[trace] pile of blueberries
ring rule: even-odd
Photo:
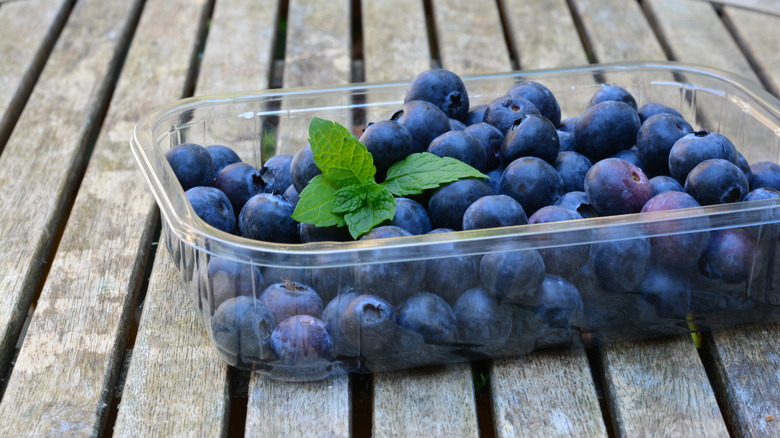
[[[319,378],[338,370],[376,371],[524,353],[543,346],[609,341],[733,324],[745,314],[760,320],[763,310],[749,292],[773,281],[772,259],[780,229],[773,225],[681,233],[674,222],[656,222],[652,237],[635,238],[415,261],[314,269],[263,267],[210,256],[201,304],[210,314],[210,332],[217,347],[233,364],[293,379]],[[490,179],[462,179],[418,196],[398,199],[395,217],[360,238],[367,240],[668,210],[780,197],[780,165],[770,162],[748,163],[730,140],[720,133],[694,129],[678,111],[653,101],[640,106],[626,88],[602,84],[579,116],[561,120],[561,109],[553,93],[539,82],[520,81],[490,103],[472,106],[461,78],[446,69],[433,69],[417,75],[408,88],[403,105],[387,119],[369,124],[359,139],[373,156],[379,182],[391,165],[418,151],[459,159],[487,175]],[[300,192],[319,172],[309,145],[292,155],[274,155],[258,169],[242,161],[228,146],[186,143],[173,147],[165,154],[197,215],[217,229],[256,240],[286,243],[353,240],[344,227],[319,227],[291,219]],[[699,229],[709,228],[707,215],[697,217]]]

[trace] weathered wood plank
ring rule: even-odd
[[[736,37],[741,43],[741,47],[746,51],[756,67],[767,88],[775,95],[780,95],[780,77],[777,73],[780,69],[780,50],[778,50],[778,41],[780,37],[780,15],[772,15],[734,7],[723,7],[723,18],[733,29]]]
[[[374,424],[373,435],[377,437],[418,436],[450,436],[473,437],[479,436],[477,421],[474,389],[470,364],[465,363],[442,367],[434,367],[387,373],[379,373],[375,375],[374,406]]]
[[[718,0],[713,3],[716,3],[722,5],[727,5],[740,8],[742,9],[751,10],[764,13],[772,14],[780,16],[780,4],[775,0]],[[713,2],[712,0],[698,0],[704,2]]]
[[[77,187],[78,177],[85,164],[85,156],[111,81],[110,75],[116,67],[115,58],[126,44],[133,18],[138,6],[137,2],[110,3],[88,0],[76,5],[0,158],[0,254],[0,343],[0,367],[4,373],[34,294],[40,283],[40,277],[53,242],[53,235]],[[59,363],[54,361],[54,351],[64,353],[61,336],[79,336],[63,327],[50,326],[54,331],[43,345],[34,346],[21,356],[0,410],[18,421],[4,423],[1,427],[32,427],[35,414],[13,400],[28,395],[20,385],[24,379],[50,367],[54,370],[64,370],[72,361],[83,359],[74,355]],[[42,398],[34,402],[39,410],[57,402],[56,397]],[[97,272],[88,264],[89,254],[84,254],[84,275]],[[39,360],[28,355],[37,349],[43,357]],[[46,318],[38,316],[35,324],[47,324]],[[70,316],[77,313],[74,308],[62,310]],[[90,391],[79,388],[78,394],[85,395]],[[30,415],[15,415],[8,412],[23,412]],[[89,341],[82,339],[85,348],[89,348]],[[83,274],[72,270],[71,277]],[[42,315],[50,314],[44,306]]]
[[[495,0],[484,0],[456,2],[439,0],[432,3],[442,66],[460,75],[471,75],[511,71],[512,67],[508,49],[506,45],[498,9]]]
[[[565,0],[502,0],[510,36],[518,53],[520,67],[527,70],[567,66],[584,65],[589,63],[568,7]]]
[[[500,437],[529,436],[563,437],[578,436],[607,436],[606,428],[603,421],[595,388],[586,356],[580,349],[550,349],[537,351],[524,357],[495,360],[491,370],[491,385],[496,435]]]
[[[733,431],[736,436],[747,437],[777,436],[780,432],[780,395],[776,389],[780,381],[776,370],[780,369],[780,356],[777,352],[777,346],[780,341],[780,325],[771,325],[749,326],[713,332],[710,337],[715,343],[705,350],[706,356],[713,364],[715,382],[727,416],[734,423]]]
[[[9,3],[0,8],[0,53],[3,59],[0,63],[0,152],[10,133],[10,129],[30,92],[61,27],[70,10],[70,2],[66,0],[39,0]]]
[[[753,80],[759,80],[737,45],[720,19],[712,5],[704,2],[689,0],[648,0],[643,3],[646,12],[655,24],[661,39],[674,60],[690,63],[708,65],[736,73]]]
[[[306,436],[343,437],[351,435],[350,413],[351,409],[349,380],[346,374],[315,382],[291,382],[275,381],[253,372],[250,382],[245,433],[247,437],[286,436]],[[350,32],[350,1],[312,1],[292,0],[289,5],[287,39],[284,72],[284,87],[297,87],[309,85],[345,84],[351,81]],[[308,120],[295,121],[283,119],[279,121],[280,138],[277,145],[277,153],[293,153],[306,143]]]
[[[401,0],[392,2],[367,1],[362,3],[363,43],[364,74],[366,82],[408,81],[421,72],[432,67],[423,3],[418,0]]]
[[[729,436],[712,389],[692,341],[689,335],[634,343],[620,343],[603,347],[602,354],[605,376],[605,389],[616,429],[621,436]]]
[[[662,48],[655,36],[638,3],[633,1],[617,0],[576,0],[572,2],[583,24],[584,31],[592,49],[596,62],[611,62],[635,60],[657,60],[666,58]]]
[[[183,291],[177,271],[164,247],[160,247],[157,259],[151,275],[141,320],[115,430],[115,436],[128,436],[153,432],[168,436],[184,436],[190,434],[206,436],[219,436],[225,431],[229,406],[229,391],[228,367],[215,353],[189,298]],[[226,0],[216,4],[211,21],[209,34],[200,68],[200,75],[196,90],[199,94],[221,92],[233,92],[260,88],[268,83],[276,9],[253,2]],[[247,35],[251,35],[252,44],[239,44]],[[159,423],[167,425],[167,430],[160,430]]]
[[[4,418],[15,418],[1,426],[9,428],[3,435],[15,436],[24,431],[52,435],[64,433],[90,435],[99,435],[122,359],[135,297],[141,283],[146,250],[154,230],[151,199],[127,145],[128,133],[141,115],[155,106],[181,96],[206,2],[179,1],[175,3],[166,0],[146,2],[144,13],[111,106],[65,230],[0,408]],[[76,56],[83,56],[82,48],[102,39],[124,41],[126,30],[116,25],[108,27],[111,22],[134,24],[138,3],[86,2],[78,3],[68,24],[90,30],[83,42],[78,39],[63,40],[77,49]],[[56,73],[64,76],[75,70],[79,81],[90,83],[101,79],[96,73],[89,74],[77,65],[63,65]],[[160,408],[171,408],[158,400],[148,400]],[[207,387],[208,383],[192,380],[193,387]],[[160,429],[162,424],[145,424],[151,430]],[[197,416],[192,407],[188,405],[187,414]],[[181,350],[179,359],[185,358],[189,352]],[[56,66],[53,56],[46,68]],[[111,58],[102,53],[103,64]],[[185,28],[189,37],[181,37]],[[144,423],[135,424],[143,430]]]

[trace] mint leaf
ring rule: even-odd
[[[365,146],[360,143],[347,128],[335,122],[314,117],[309,126],[309,141],[312,148],[315,163],[329,181],[338,188],[359,184],[372,180],[376,172],[372,157]]]
[[[386,189],[380,185],[372,181],[363,186],[366,196],[365,203],[362,208],[345,214],[344,219],[353,238],[357,239],[361,236],[369,231],[375,226],[394,217],[396,208],[396,201],[392,194]]]
[[[300,194],[298,203],[293,213],[292,218],[296,221],[315,225],[320,227],[335,226],[345,226],[344,218],[332,212],[332,204],[336,193],[338,189],[326,178],[322,175],[317,175],[311,180]]]
[[[464,178],[488,178],[487,176],[462,161],[449,157],[440,157],[430,153],[424,152],[409,155],[406,159],[395,164],[388,169],[386,178],[382,185],[393,194],[398,197],[419,194],[428,189],[438,188],[442,185]]]
[[[367,194],[364,185],[351,185],[340,189],[335,193],[331,208],[331,212],[335,214],[343,214],[353,212],[362,207],[366,199]]]

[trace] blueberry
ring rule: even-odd
[[[209,300],[209,308],[212,313],[226,300],[240,296],[255,296],[263,288],[264,280],[260,268],[254,265],[221,257],[212,256],[209,260],[207,270],[207,279],[210,291]]]
[[[750,233],[758,238],[767,238],[771,239],[776,238],[780,235],[780,214],[775,207],[761,212],[761,217],[767,223],[762,225],[746,228]],[[780,198],[780,191],[770,188],[759,188],[751,191],[742,199],[746,202]]]
[[[617,101],[605,101],[587,108],[583,114],[578,118],[575,128],[575,142],[576,150],[592,160],[599,160],[610,156],[623,149],[629,149],[635,144],[640,124],[639,117],[635,109],[625,103]]]
[[[213,340],[220,350],[230,355],[238,356],[240,360],[267,360],[272,358],[270,343],[271,334],[276,323],[272,314],[260,301],[252,297],[240,296],[227,300],[219,306],[211,319],[211,331]]]
[[[242,236],[262,241],[284,243],[296,243],[300,240],[297,223],[291,218],[294,208],[293,204],[279,195],[261,193],[249,199],[240,212],[238,220],[238,228]]]
[[[528,100],[534,104],[543,116],[549,120],[556,127],[560,124],[561,118],[561,110],[558,102],[553,93],[546,87],[538,82],[530,81],[524,81],[514,85],[508,90],[507,94],[524,98]]]
[[[259,296],[260,301],[273,313],[275,320],[281,321],[291,316],[305,314],[320,318],[323,308],[323,301],[317,292],[307,285],[297,282],[288,280],[284,282],[276,283],[269,285]]]
[[[323,321],[309,315],[296,315],[280,322],[271,334],[271,346],[274,352],[281,362],[292,365],[299,365],[322,360],[329,360],[333,353],[333,341]]]
[[[651,254],[651,246],[648,240],[643,238],[636,238],[595,243],[591,245],[590,254],[590,260],[593,271],[600,286],[606,291],[611,293],[628,292],[636,289],[642,282],[650,266]]]
[[[485,289],[494,295],[501,303],[520,303],[530,301],[536,293],[545,276],[545,266],[542,258],[538,251],[531,249],[530,250],[499,252],[484,255],[480,263],[480,278]]]
[[[519,225],[527,224],[527,217],[521,205],[511,197],[504,195],[488,195],[478,199],[468,207],[463,216],[463,230],[470,230],[488,228],[493,228]]]
[[[540,158],[532,157],[521,157],[509,164],[503,172],[500,183],[500,193],[510,196],[520,203],[527,214],[532,214],[541,207],[553,204],[563,193],[563,180],[556,170],[548,163]]]
[[[551,164],[556,160],[560,147],[558,135],[553,124],[547,119],[539,115],[529,114],[516,119],[512,126],[506,134],[499,152],[500,163],[505,166],[520,157],[531,156],[537,157]]]
[[[453,131],[464,131],[467,126],[464,122],[454,119],[450,118],[449,120],[450,126],[450,130]]]
[[[234,233],[236,226],[236,216],[229,199],[223,192],[216,188],[197,186],[186,191],[185,194],[197,216],[201,218],[206,223],[222,231],[229,233]]]
[[[413,142],[412,137],[408,130],[398,122],[391,120],[383,120],[368,126],[358,141],[364,144],[372,156],[378,173],[380,177],[385,174],[388,168],[397,162],[402,160],[412,153],[413,147]]]
[[[716,158],[706,160],[700,163],[690,171],[685,181],[684,190],[702,205],[710,205],[737,202],[741,201],[749,190],[748,182],[743,172],[733,163],[723,159]]]
[[[637,134],[636,144],[643,163],[648,174],[652,176],[669,174],[669,153],[677,140],[693,132],[692,126],[680,116],[667,113],[660,113],[650,117],[642,124]]]
[[[480,105],[475,105],[470,108],[467,115],[465,122],[468,126],[484,122],[484,114],[488,104],[478,104]]]
[[[641,122],[643,123],[649,118],[654,115],[663,113],[670,114],[682,117],[681,113],[674,109],[662,104],[655,102],[649,102],[639,107],[637,111]]]
[[[397,311],[397,321],[399,325],[422,335],[424,342],[431,344],[449,345],[455,341],[457,332],[457,325],[455,312],[447,302],[437,295],[422,291],[412,295],[402,302]]]
[[[583,191],[571,191],[573,192],[568,192],[561,196],[554,204],[555,205],[562,206],[573,210],[580,214],[584,218],[592,218],[598,216],[598,214],[590,203],[585,192]]]
[[[440,296],[451,304],[465,291],[477,285],[479,278],[479,256],[467,256],[457,255],[443,258],[430,258],[425,261],[424,289]],[[439,228],[429,232],[428,234],[435,234],[453,232],[453,229]]]
[[[292,183],[284,192],[282,195],[282,197],[292,203],[294,207],[297,206],[298,202],[300,198],[300,194]]]
[[[302,192],[311,179],[322,173],[315,163],[313,153],[311,146],[308,144],[297,151],[290,163],[290,174],[293,186],[294,186],[298,193]]]
[[[546,248],[542,248],[538,250],[543,259],[546,270],[549,274],[554,274],[567,277],[573,276],[588,260],[589,249],[589,245],[585,244],[579,245],[569,245]],[[577,212],[569,208],[558,205],[552,205],[541,208],[530,217],[528,221],[531,224],[556,222],[581,219],[583,217]]]
[[[366,355],[384,348],[393,340],[393,336],[397,326],[395,310],[388,301],[375,295],[363,294],[355,297],[345,308],[340,318],[340,328],[345,342],[361,354]]]
[[[574,284],[562,277],[548,274],[544,279],[534,300],[524,305],[532,310],[550,327],[560,328],[581,327],[584,322],[584,305],[580,292]]]
[[[682,233],[684,225],[677,225],[677,222],[669,220],[648,224],[652,233],[667,234],[650,238],[653,259],[660,264],[676,267],[689,266],[696,263],[706,247],[709,239],[709,232],[692,232]],[[694,209],[691,214],[698,214],[697,223],[702,228],[709,228],[709,219],[704,213],[699,203],[692,197],[686,193],[678,191],[668,191],[655,196],[648,201],[640,211],[645,212],[653,212],[687,208]]]
[[[492,195],[494,192],[487,183],[481,180],[469,178],[456,181],[445,185],[436,190],[431,196],[428,203],[428,210],[433,226],[439,228],[450,228],[454,230],[461,230],[463,223],[463,216],[468,207],[475,201],[484,196]]]
[[[744,229],[738,227],[711,231],[709,243],[699,262],[699,269],[705,276],[731,283],[740,283],[746,281],[752,277],[761,269],[763,258],[758,243],[754,237]]]
[[[494,126],[505,136],[513,125],[515,121],[528,114],[540,115],[539,111],[533,103],[526,99],[518,96],[506,95],[495,99],[489,103],[484,115],[484,122]]]
[[[503,168],[496,168],[486,173],[486,176],[489,176],[487,181],[492,190],[494,194],[500,194],[500,186],[501,178],[503,174]]]
[[[391,117],[392,120],[396,121],[405,127],[412,137],[413,144],[412,149],[412,153],[425,152],[433,139],[450,130],[449,117],[437,106],[429,102],[418,100],[413,100],[404,103]]]
[[[448,117],[462,121],[466,120],[469,109],[469,97],[464,84],[459,76],[448,70],[439,68],[425,71],[418,74],[410,83],[404,98],[404,103],[417,100],[431,102],[443,111]]]
[[[726,137],[718,133],[701,130],[685,135],[674,143],[669,153],[668,166],[671,176],[683,184],[689,172],[700,163],[708,159],[718,158],[727,160],[736,165],[738,161],[738,152],[732,142]]]
[[[637,110],[637,104],[635,98],[628,91],[621,87],[613,85],[602,84],[600,88],[591,98],[588,103],[588,107],[591,107],[599,103],[607,101],[616,101],[624,103],[630,106],[635,110]]]
[[[260,175],[264,183],[264,192],[275,194],[273,193],[281,194],[293,183],[291,175],[291,163],[293,158],[293,154],[276,155],[268,159],[259,170]]]
[[[391,262],[372,264],[360,264],[353,266],[354,276],[356,284],[362,291],[384,297],[393,303],[398,303],[406,297],[420,290],[425,274],[425,264],[415,261],[410,262]],[[394,226],[379,226],[362,236],[359,240],[364,241],[378,239],[411,236],[409,232],[402,228]]]
[[[750,182],[750,189],[753,190],[760,188],[768,188],[778,190],[780,190],[780,166],[776,163],[768,161],[759,161],[750,166],[751,179]]]
[[[582,154],[572,151],[563,151],[558,154],[553,166],[560,176],[563,182],[562,188],[563,192],[579,191],[583,191],[583,186],[585,175],[592,165],[591,161]]]
[[[576,146],[575,137],[574,133],[560,130],[557,130],[559,141],[560,146],[559,148],[559,152],[568,151],[576,151]]]
[[[238,154],[230,147],[222,145],[212,145],[205,147],[211,156],[214,167],[214,174],[217,175],[222,169],[228,165],[242,161]]]
[[[575,133],[576,125],[578,117],[568,117],[570,118],[563,119],[557,127],[557,129],[563,132],[567,132],[573,134]]]
[[[431,153],[440,157],[451,157],[461,161],[471,166],[480,171],[484,170],[487,158],[485,149],[481,141],[476,136],[464,131],[449,131],[435,138],[428,147],[427,152]]]
[[[683,186],[673,178],[669,176],[665,175],[659,175],[649,179],[652,189],[653,196],[657,195],[657,194],[669,191],[684,191]]]
[[[498,303],[494,296],[481,287],[476,287],[466,291],[457,299],[453,307],[456,318],[458,330],[458,340],[463,343],[474,344],[495,344],[503,342],[509,335],[511,328],[511,316],[507,310]]]
[[[481,142],[485,150],[486,156],[484,171],[489,171],[499,167],[499,153],[504,136],[496,127],[487,123],[480,122],[468,126],[464,131],[477,137]]]
[[[431,221],[425,208],[417,202],[408,198],[396,198],[396,209],[395,214],[390,224],[407,230],[414,235],[420,235],[428,232],[432,229]]]
[[[627,161],[635,166],[639,168],[647,175],[644,163],[636,147],[631,147],[633,148],[621,150],[612,155],[610,158],[618,158]]]
[[[737,152],[738,158],[737,166],[742,170],[746,177],[750,185],[752,182],[752,177],[753,179],[751,167],[744,156],[739,152]]]
[[[344,339],[344,335],[341,330],[341,319],[347,306],[360,294],[355,290],[348,289],[340,293],[330,300],[323,310],[321,315],[321,319],[326,325],[327,330],[331,335],[334,345],[334,351],[338,354],[349,356],[355,356],[359,355],[359,351],[353,346],[347,343]]]
[[[250,164],[240,162],[226,166],[222,171],[218,173],[214,181],[214,186],[226,194],[231,203],[235,212],[240,212],[247,201],[253,196],[263,191],[264,183],[259,172]]]
[[[301,243],[319,242],[323,242],[327,241],[338,242],[352,241],[353,239],[347,227],[319,227],[315,225],[304,223],[299,223],[298,226]]]
[[[323,267],[295,268],[291,267],[268,266],[263,268],[263,276],[265,281],[266,287],[278,283],[288,283],[292,282],[306,285],[314,289],[320,296],[324,302],[331,299],[344,289],[354,286],[354,278],[351,266]]]
[[[641,295],[644,299],[655,307],[659,317],[681,319],[689,315],[692,289],[691,278],[691,272],[677,267],[671,267],[667,265],[653,264],[649,269],[639,289]]]
[[[174,146],[165,153],[166,158],[183,189],[185,191],[193,187],[211,185],[214,179],[214,164],[210,154],[205,148],[199,145],[191,143],[185,143]]]
[[[586,174],[584,182],[584,190],[593,208],[602,216],[637,213],[652,195],[652,188],[646,176],[639,168],[624,160],[615,158],[607,158],[594,164]]]

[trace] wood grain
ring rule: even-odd
[[[366,82],[410,81],[417,74],[432,67],[423,2],[416,0],[399,0],[394,2],[368,1],[362,3],[363,42],[364,74]]]
[[[4,373],[34,295],[41,282],[41,275],[54,241],[56,230],[78,186],[78,176],[84,168],[88,148],[97,128],[96,121],[103,108],[116,58],[127,41],[133,16],[138,6],[137,2],[108,3],[100,1],[86,0],[75,7],[0,158],[0,258],[0,347],[0,367]],[[63,336],[79,336],[38,315],[35,324],[46,325],[53,330],[47,339],[38,339],[44,343],[30,347],[21,355],[5,396],[0,412],[29,412],[21,403],[15,405],[14,398],[29,394],[22,384],[23,379],[37,377],[37,372],[48,368],[64,370],[80,355],[66,350],[61,342]],[[68,271],[68,280],[97,273],[89,263],[91,255],[87,253],[79,266],[86,266],[83,271]],[[13,423],[4,423],[1,427],[17,427],[22,430],[33,425],[27,422],[38,418],[32,413]],[[27,401],[42,409],[58,400],[53,396]],[[54,352],[64,353],[68,359],[60,363],[56,362]],[[62,313],[71,316],[77,308],[62,308]],[[70,300],[59,304],[72,305],[79,300]],[[109,287],[110,281],[106,280],[99,284]],[[85,349],[91,348],[81,339]]]
[[[350,414],[351,410],[349,380],[345,374],[316,382],[291,382],[275,381],[253,372],[250,382],[245,433],[247,437],[292,436],[346,437],[351,434]],[[292,0],[289,5],[288,16],[287,48],[284,70],[284,83],[286,87],[297,87],[311,85],[346,84],[351,81],[349,17],[350,9],[349,1],[310,1]],[[304,144],[307,133],[308,120],[303,120],[299,123],[289,120],[281,119],[279,129],[280,137],[277,144],[277,153],[293,153]]]
[[[612,62],[636,60],[653,60],[666,59],[664,52],[637,2],[620,0],[576,0],[572,2],[583,24],[583,28],[595,58],[596,62]]]
[[[602,347],[602,358],[605,375],[605,389],[616,429],[621,436],[728,436],[728,432],[710,384],[689,335],[634,343],[621,343]]]
[[[537,351],[525,357],[501,359],[495,361],[491,369],[491,387],[496,436],[501,437],[528,436],[564,437],[577,436],[607,436],[588,360],[581,349],[550,349]]]
[[[726,70],[756,81],[757,77],[711,4],[690,0],[648,0],[643,3],[646,12],[655,25],[662,41],[673,60],[689,63],[708,65]]]
[[[4,436],[15,436],[22,431],[49,435],[68,434],[99,435],[122,359],[135,298],[142,280],[144,263],[154,229],[151,199],[127,145],[130,130],[141,115],[166,101],[180,97],[187,75],[205,2],[179,1],[175,4],[167,0],[147,2],[113,100],[65,230],[0,408],[3,418],[14,418],[15,422],[6,422]],[[78,50],[76,56],[83,56],[84,47],[105,39],[115,43],[123,40],[123,30],[118,24],[107,28],[108,22],[133,23],[137,5],[113,2],[87,1],[78,4],[68,24],[91,31],[83,39],[61,39],[63,43]],[[77,72],[80,80],[88,83],[98,80],[78,65],[60,66],[59,75]],[[168,351],[164,349],[157,354],[166,353],[179,360],[186,360],[191,350]],[[152,430],[162,428],[161,422],[133,423],[141,429]],[[204,381],[188,380],[190,387],[180,385],[180,390],[209,387]],[[149,399],[158,409],[171,408],[160,399]],[[193,417],[200,415],[189,403],[184,411]],[[106,64],[111,58],[102,54],[101,63]],[[182,29],[188,29],[189,38],[182,37]],[[46,67],[56,66],[53,56]],[[212,409],[211,403],[202,403],[203,408]],[[132,401],[132,389],[124,395]],[[141,347],[138,361],[145,353]]]
[[[738,41],[756,67],[764,85],[775,95],[780,95],[780,77],[777,73],[780,69],[780,50],[778,50],[778,42],[777,35],[766,30],[780,28],[780,15],[770,15],[750,10],[733,7],[724,7],[723,12],[723,18],[732,28]]]
[[[0,53],[2,57],[0,64],[0,152],[10,133],[11,127],[22,108],[43,66],[61,27],[70,10],[70,3],[66,0],[40,0],[33,1],[9,3],[0,8]]]
[[[438,36],[439,52],[442,66],[460,75],[474,75],[484,73],[506,72],[512,70],[509,52],[505,42],[500,16],[496,2],[492,0],[456,1],[437,0],[433,2],[434,19]]]
[[[474,389],[470,364],[465,363],[441,367],[432,367],[388,373],[379,373],[375,375],[374,404],[374,424],[373,437],[417,437],[450,436],[473,437],[479,436],[477,421]]]
[[[525,70],[532,69],[552,68],[565,66],[586,65],[588,61],[568,6],[566,0],[502,0],[503,8],[508,25],[509,35],[517,51],[520,67]]]
[[[780,432],[780,424],[776,421],[780,416],[780,395],[776,389],[780,381],[777,371],[780,367],[780,356],[777,352],[777,346],[780,341],[780,324],[749,326],[713,332],[710,337],[715,344],[706,350],[706,356],[713,364],[715,382],[727,416],[734,425],[732,429],[736,436],[747,437],[777,436]]]

